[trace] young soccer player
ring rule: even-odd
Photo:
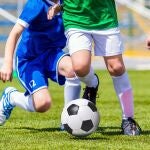
[[[49,0],[28,0],[19,18],[11,31],[6,44],[5,51],[4,62],[2,67],[0,71],[0,79],[4,82],[12,80],[13,62],[13,58],[16,45],[20,36],[22,36],[16,50],[16,67],[18,75],[19,80],[26,90],[26,93],[20,93],[17,89],[13,87],[9,87],[5,89],[2,95],[0,102],[0,125],[3,125],[7,119],[9,119],[11,112],[16,105],[28,111],[33,112],[45,112],[51,107],[52,99],[50,94],[48,90],[48,81],[49,77],[52,81],[59,83],[61,85],[65,84],[65,90],[64,95],[66,104],[68,100],[73,99],[79,98],[80,92],[80,83],[77,77],[76,77],[72,68],[72,64],[70,56],[66,55],[62,50],[65,46],[66,42],[66,38],[64,34],[64,30],[61,13],[57,15],[51,20],[47,20],[47,12],[50,7],[56,3]]]
[[[103,56],[106,66],[112,78],[115,90],[120,102],[121,107],[122,111],[122,122],[121,127],[124,135],[138,135],[142,132],[139,126],[134,119],[134,109],[132,88],[125,67],[122,56],[123,49],[123,45],[118,24],[117,14],[114,0],[105,0],[101,1],[95,0],[71,0],[73,1],[68,0],[64,0],[63,9],[63,18],[67,40],[67,44],[71,57],[74,70],[76,74],[81,81],[90,82],[93,77],[93,71],[89,68],[91,68],[91,58],[92,44],[94,41],[94,51],[96,56]],[[48,17],[50,20],[58,12],[54,10],[55,6],[54,8],[49,10]],[[96,85],[96,78],[94,83],[93,81],[93,85]]]

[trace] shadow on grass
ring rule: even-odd
[[[61,129],[59,128],[40,128],[26,127],[21,127],[17,128],[14,129],[22,129],[29,130],[35,132],[35,131],[38,132],[50,132],[61,131]],[[117,127],[98,127],[96,131],[96,133],[106,134],[110,135],[112,135],[110,134],[115,135],[116,131],[115,132],[114,130],[118,130],[121,128]],[[119,131],[116,132],[121,133]],[[108,130],[109,130],[110,131],[106,131]],[[111,131],[110,130],[112,130],[114,131]]]
[[[61,131],[60,128],[39,128],[41,129],[30,127],[22,127],[18,128],[14,128],[17,129],[28,130],[33,133],[38,132],[52,132],[59,131],[63,133],[65,133],[65,131]],[[100,137],[101,136],[96,137],[98,136],[94,137],[87,136],[85,137],[77,137],[69,135],[71,136],[70,139],[81,140],[94,140],[92,141],[97,140],[101,140],[99,139],[104,140],[110,140],[108,138]]]
[[[103,135],[115,136],[116,135],[122,135],[121,130],[121,128],[119,127],[109,126],[107,127],[98,127],[98,130],[97,128],[96,133],[99,133]],[[14,128],[17,129],[21,129],[30,130],[32,132],[54,132],[58,131],[57,132],[59,131],[64,132],[59,129],[61,128],[41,128],[25,127],[21,127],[19,128]],[[150,135],[150,130],[142,130],[141,135]],[[78,137],[78,139],[86,140],[90,139],[90,140],[93,138],[87,137],[89,138],[85,137]],[[101,139],[103,138],[97,137],[96,136],[93,140]],[[74,138],[76,138],[75,136]]]
[[[111,126],[107,127],[98,127],[97,131],[95,131],[104,135],[111,135],[109,136],[113,135],[111,136],[118,135],[122,135],[122,132],[120,127],[116,127]],[[142,130],[141,133],[141,135],[150,135],[150,130]]]
[[[91,137],[87,136],[85,137],[72,137],[69,139],[80,140],[84,140],[82,141],[86,140],[84,141],[88,140],[92,141],[101,140],[106,140],[104,141],[109,140],[109,138],[99,137]]]
[[[121,128],[119,127],[110,126],[106,127],[98,127],[97,131],[95,131],[104,135],[112,135],[112,136],[116,135],[120,135],[121,133]]]
[[[30,130],[32,132],[50,132],[61,131],[60,128],[40,128],[26,127],[21,127],[19,128],[14,128],[17,129],[21,129]]]
[[[142,130],[141,135],[150,135],[150,130]]]

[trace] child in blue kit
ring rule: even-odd
[[[51,107],[51,103],[52,99],[49,91],[48,90],[48,80],[49,78],[53,81],[61,85],[65,84],[64,91],[65,102],[67,103],[67,99],[74,99],[79,98],[80,92],[80,83],[73,70],[71,61],[70,57],[61,50],[65,47],[66,42],[66,38],[64,34],[64,30],[61,13],[57,14],[52,20],[47,20],[47,14],[49,7],[53,6],[56,2],[48,0],[28,0],[25,5],[23,10],[12,30],[10,34],[6,43],[4,61],[0,71],[0,79],[4,82],[11,81],[12,77],[13,65],[13,59],[15,48],[16,50],[16,68],[18,75],[19,80],[26,90],[25,94],[20,92],[15,88],[11,87],[6,88],[3,93],[0,102],[0,125],[3,125],[7,119],[9,119],[12,109],[16,106],[31,112],[45,112]],[[19,37],[20,40],[16,49],[16,47]],[[61,1],[57,1],[60,5]]]

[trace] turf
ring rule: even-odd
[[[150,150],[150,143],[149,145],[150,138],[150,91],[150,81],[149,79],[150,75],[150,71],[128,71],[131,82],[133,87],[135,107],[135,118],[141,126],[142,130],[142,134],[139,136],[132,137],[122,135],[120,127],[121,121],[121,110],[115,92],[113,88],[112,81],[109,75],[106,71],[100,71],[96,71],[100,78],[99,98],[98,97],[97,106],[101,115],[101,121],[99,126],[96,132],[85,138],[77,138],[72,136],[65,132],[60,131],[59,127],[60,125],[60,117],[63,106],[63,87],[58,86],[57,84],[50,81],[49,85],[49,89],[51,93],[53,100],[53,105],[50,111],[42,114],[38,113],[33,113],[27,112],[17,107],[14,109],[10,118],[5,125],[0,127],[0,150],[29,150],[55,150],[89,150],[93,149],[98,150]],[[3,89],[8,86],[13,86],[17,87],[20,91],[24,92],[24,90],[17,79],[14,79],[12,83],[7,83],[3,84],[0,80],[0,92],[2,93]]]

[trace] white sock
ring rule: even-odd
[[[17,106],[23,109],[31,112],[35,112],[35,109],[33,103],[32,96],[31,95],[27,96],[23,95],[25,94],[17,91],[13,92],[12,92],[10,96],[11,96],[10,101],[11,104],[15,106]]]
[[[82,77],[78,77],[80,80],[81,81],[85,83],[86,85],[86,86],[90,87],[94,87],[94,88],[98,85],[98,81],[97,78],[94,73],[94,71],[91,67],[90,71],[86,76]]]
[[[131,85],[129,81],[127,73],[126,72],[122,75],[117,77],[112,77],[115,90],[120,102],[121,107],[122,111],[122,118],[125,119],[129,117],[133,117],[134,115],[134,110],[133,97]]]
[[[66,80],[64,90],[64,95],[65,105],[69,102],[73,100],[78,99],[80,96],[80,92],[81,88],[80,81],[77,77],[73,78],[66,78]]]

